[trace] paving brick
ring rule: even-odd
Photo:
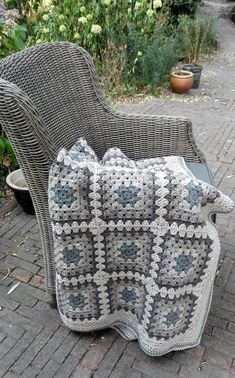
[[[228,356],[224,354],[213,349],[207,349],[205,353],[204,360],[208,362],[213,365],[226,370],[230,370],[232,364],[232,360],[231,356]]]
[[[234,359],[232,364],[231,371],[232,374],[235,375],[235,359]]]
[[[225,293],[223,294],[224,298],[219,302],[220,307],[225,310],[231,311],[231,312],[235,313],[235,304],[234,299],[235,301],[235,295],[231,295],[230,293],[230,298],[231,296],[232,300],[226,300],[229,299],[229,295],[228,297],[227,293]]]
[[[1,307],[5,307],[10,310],[16,310],[20,305],[20,303],[13,300],[9,298],[9,295],[8,297],[2,296],[0,298],[0,305]]]
[[[127,372],[132,365],[135,359],[136,358],[132,355],[127,353],[123,353],[117,364],[112,372],[112,378],[125,378],[127,373]]]
[[[22,217],[21,215],[14,218],[15,219],[6,218],[4,219],[4,223],[0,230],[0,237],[4,236],[7,238],[11,237],[11,234],[14,235],[14,233],[18,231],[20,225],[22,221],[21,217]],[[13,234],[12,232],[13,230]]]
[[[35,217],[31,217],[30,215],[31,220],[21,228],[21,232],[26,233],[30,230],[37,225],[37,219]]]
[[[30,262],[24,260],[18,257],[14,256],[7,256],[6,258],[6,262],[9,264],[13,265],[17,267],[27,271],[30,273],[34,273],[34,274],[38,272],[40,268],[34,264],[33,264]]]
[[[33,308],[21,304],[19,308],[18,308],[16,312],[21,315],[32,320],[36,322],[38,322],[43,325],[47,325],[54,324],[54,322],[58,322],[56,323],[61,324],[61,320],[59,316],[58,311],[57,312],[55,308],[54,311],[54,316],[50,319],[48,319],[48,313],[46,313],[42,311],[40,312],[36,310]]]
[[[75,355],[77,357],[78,363],[80,360],[83,356],[94,340],[95,339],[95,335],[93,334],[84,334],[78,341],[75,345],[71,352],[71,354]]]
[[[13,270],[10,275],[16,279],[16,280],[26,283],[32,278],[33,274],[33,273],[27,271],[20,268],[17,268]]]
[[[74,346],[78,341],[81,336],[80,334],[74,332],[70,332],[53,355],[52,358],[55,361],[61,364],[66,358],[73,348]]]
[[[13,371],[22,374],[24,371],[28,366],[34,359],[40,351],[46,344],[51,338],[56,331],[58,327],[56,323],[54,326],[48,327],[48,326],[44,328],[40,334],[36,337],[32,343],[25,351],[15,363],[12,368]]]
[[[210,364],[205,364],[207,363],[203,364],[201,372],[205,378],[205,376],[209,377],[208,376],[212,378],[232,378],[230,372],[227,371],[220,368],[214,366]]]
[[[178,365],[181,364],[189,367],[192,369],[197,370],[200,366],[201,360],[201,356],[200,358],[196,358],[196,354],[194,357],[192,354],[189,354],[185,351],[180,351],[174,354],[173,359],[177,362],[178,370],[180,366]]]
[[[5,374],[4,377],[5,378],[15,378],[19,377],[19,376],[11,372],[9,372]]]
[[[142,351],[136,341],[131,343],[128,343],[127,347],[126,352],[134,356],[139,361],[145,361],[143,362],[148,363],[152,366],[156,366],[155,367],[157,370],[159,368],[170,372],[174,372],[176,373],[179,369],[180,365],[177,361],[177,356],[180,352],[175,353],[177,354],[167,354],[167,355],[160,358],[154,358],[147,355]],[[175,360],[172,360],[171,357],[174,358],[175,355]]]
[[[190,369],[189,367],[183,366],[180,372],[180,377],[185,378],[205,378],[205,374],[204,376],[201,372]]]
[[[38,375],[39,371],[35,369],[30,366],[24,371],[24,372],[22,376],[20,377],[25,378],[33,378],[38,377]],[[46,378],[46,376],[43,377]],[[47,376],[48,378],[50,377],[48,376]]]
[[[15,224],[14,225],[12,220],[11,225],[12,226],[13,224],[13,227],[8,228],[8,230],[4,230],[7,232],[3,232],[4,237],[9,239],[15,235],[15,234],[19,232],[22,227],[30,221],[28,216],[27,218],[27,216],[23,214],[16,218],[19,218],[17,219]]]
[[[218,339],[205,335],[203,335],[202,340],[202,345],[203,345],[208,348],[214,349],[219,352],[226,354],[232,357],[234,356],[234,349],[232,345],[224,341],[221,341],[221,339],[218,343]]]
[[[193,348],[186,349],[184,352],[186,354],[193,357],[198,360],[201,360],[205,352],[205,348],[201,345],[198,346]],[[175,353],[178,354],[178,353],[179,352]]]
[[[13,338],[9,336],[10,337],[7,337],[1,342],[0,347],[0,359],[2,359],[12,348],[16,343],[16,339]]]
[[[133,365],[133,368],[139,371],[152,377],[153,378],[160,378],[158,377],[165,378],[175,378],[177,374],[163,370],[157,367],[158,366],[154,363],[142,361],[135,361]]]
[[[79,366],[72,375],[71,378],[92,378],[93,376],[93,372],[87,369],[80,366]]]
[[[71,375],[78,364],[78,361],[76,356],[74,355],[69,355],[60,367],[56,373],[56,378],[63,378],[68,377]]]
[[[96,370],[103,359],[106,353],[107,353],[107,349],[101,345],[97,344],[93,343],[92,343],[89,349],[81,361],[81,366],[88,369],[89,370]]]
[[[4,357],[1,361],[0,368],[0,377],[4,375],[14,363],[31,343],[34,339],[35,338],[35,334],[30,334],[32,333],[27,332],[17,342]]]
[[[230,274],[231,269],[233,264],[233,262],[231,259],[227,258],[225,258],[222,263],[219,270],[219,273],[216,278],[215,283],[217,285],[221,287],[223,287],[225,286],[227,281]]]
[[[56,376],[56,374],[59,368],[60,368],[60,364],[55,361],[51,359],[46,363],[46,365],[44,367],[40,372],[37,377],[38,378],[52,377]],[[65,377],[68,377],[68,375],[65,375]]]
[[[36,333],[36,334],[40,332],[42,328],[42,325],[39,324],[34,322],[31,320],[19,314],[6,309],[2,310],[4,311],[0,311],[0,320],[2,319],[10,324],[14,325],[29,331],[32,333]]]
[[[32,248],[32,247],[27,250],[24,245],[19,246],[19,243],[17,243],[12,240],[1,238],[0,241],[0,251],[4,251],[6,254],[10,254],[15,253],[21,258],[32,263],[34,263],[37,259],[38,258],[34,255],[37,253],[37,248]]]
[[[45,290],[43,290],[30,286],[30,284],[23,284],[22,282],[22,285],[20,285],[22,289],[24,294],[33,297],[42,301],[47,302],[47,299]]]
[[[2,286],[0,284],[0,294],[1,298],[3,297],[7,299],[13,300],[19,303],[22,303],[28,306],[33,306],[37,303],[37,299],[31,296],[26,294],[24,288],[23,284],[20,284],[15,291],[10,294],[10,297],[6,295],[9,289],[9,285],[8,287]],[[10,283],[11,285],[12,281],[10,281]]]
[[[62,326],[61,326],[43,348],[37,355],[33,361],[32,366],[37,369],[42,369],[54,353],[55,352],[66,337],[68,335],[69,331],[68,329]]]
[[[110,349],[102,361],[98,369],[94,374],[94,378],[106,378],[110,376],[111,371],[112,371],[127,345],[127,342],[122,339],[119,336],[112,345]]]
[[[38,274],[33,276],[30,282],[31,285],[39,288],[43,290],[44,290],[45,286],[45,281],[44,277]]]
[[[138,370],[133,369],[129,369],[126,373],[126,377],[131,378],[149,378],[150,376],[137,371]]]
[[[215,327],[213,331],[213,336],[218,339],[234,345],[235,345],[235,334],[229,332]]]
[[[0,345],[2,341],[6,338],[6,334],[0,333]]]
[[[107,349],[110,349],[111,346],[117,337],[118,336],[116,331],[112,329],[108,329],[98,333],[95,341],[97,345],[98,344],[103,346]]]
[[[214,303],[212,301],[211,313],[214,313],[216,317],[220,317],[225,320],[229,322],[229,321],[234,322],[235,322],[235,313],[226,309],[221,307],[222,300],[218,305],[214,307]]]
[[[212,314],[210,313],[207,320],[207,325],[210,325],[214,327],[218,327],[224,329],[228,328],[227,327],[228,321],[224,319],[218,318],[220,317],[213,316],[213,312]]]
[[[2,319],[1,318],[0,325],[0,330],[7,335],[11,336],[15,339],[17,339],[21,338],[25,331],[25,329],[19,327],[18,325],[16,326],[8,322],[7,320],[5,321]]]
[[[14,280],[13,278],[8,276],[8,277],[5,278],[5,277],[8,272],[6,268],[5,272],[3,268],[2,272],[3,274],[0,273],[0,289],[4,287],[5,287],[5,288],[10,286]]]

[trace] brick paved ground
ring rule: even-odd
[[[134,341],[128,343],[111,330],[93,334],[78,334],[70,331],[62,325],[57,310],[48,308],[43,287],[44,277],[43,262],[37,225],[34,217],[23,214],[17,207],[12,213],[1,219],[0,232],[0,378],[30,377],[85,378],[89,377],[100,378],[110,377],[115,378],[147,378],[151,377],[166,378],[174,378],[178,377],[193,378],[207,377],[220,378],[235,377],[235,242],[234,238],[235,228],[235,214],[218,216],[217,223],[222,245],[221,259],[215,284],[214,295],[210,313],[200,346],[186,351],[171,353],[163,358],[153,358],[145,355]],[[121,107],[132,112],[142,111],[152,114],[186,115],[193,120],[195,136],[199,145],[204,152],[214,174],[216,185],[235,200],[235,68],[235,26],[222,19],[218,23],[218,29],[221,35],[221,45],[222,53],[206,64],[200,92],[183,97],[164,97],[151,103]],[[11,295],[5,295],[12,283],[20,281],[20,285]],[[9,268],[10,275],[2,281]],[[195,98],[201,100],[195,103]]]

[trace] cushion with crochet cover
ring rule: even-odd
[[[85,332],[112,327],[128,340],[137,339],[142,349],[148,354],[155,356],[162,355],[171,351],[195,346],[199,344],[210,306],[215,275],[220,252],[220,246],[216,229],[209,216],[213,212],[230,212],[234,205],[232,201],[215,188],[195,178],[186,166],[183,157],[166,157],[134,161],[130,159],[117,148],[110,148],[101,161],[82,138],[69,151],[61,150],[51,168],[49,179],[49,207],[53,231],[58,309],[64,324],[74,330]]]

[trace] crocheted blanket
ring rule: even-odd
[[[199,344],[209,309],[220,250],[218,235],[209,215],[215,212],[230,212],[233,207],[233,202],[214,187],[197,180],[187,168],[182,157],[169,157],[135,161],[128,158],[117,148],[110,149],[100,162],[84,140],[80,139],[69,151],[61,150],[51,168],[49,180],[49,207],[53,230],[58,308],[63,322],[71,329],[84,332],[112,327],[128,340],[137,339],[142,349],[149,355],[158,356],[176,350],[195,346]]]

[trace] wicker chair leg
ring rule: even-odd
[[[47,293],[47,302],[50,308],[57,308],[56,296],[55,294]]]
[[[51,303],[52,307],[55,307],[56,299],[55,280],[53,243],[53,238],[52,231],[49,214],[47,194],[42,195],[37,197],[34,192],[31,193],[38,222],[41,238],[43,254],[44,259],[45,277],[45,286],[47,297],[47,302]]]

